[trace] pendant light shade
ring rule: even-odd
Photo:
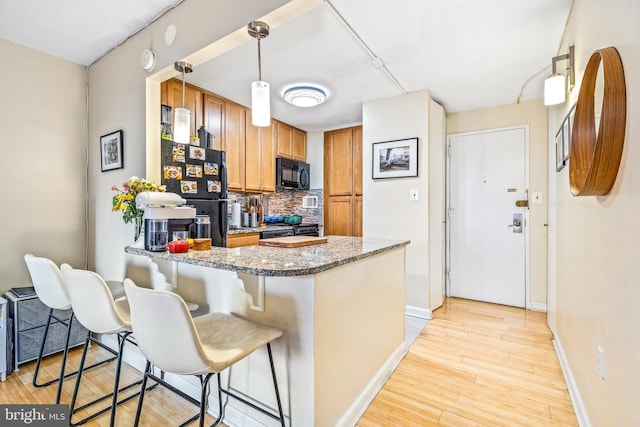
[[[174,66],[176,70],[182,73],[182,107],[178,107],[174,109],[174,117],[173,140],[179,143],[189,144],[190,140],[191,122],[191,114],[188,109],[184,108],[185,88],[185,81],[184,74],[192,72],[192,65],[185,62],[176,62]]]
[[[173,137],[174,141],[181,143],[188,144],[190,140],[190,134],[191,114],[189,109],[179,107],[175,108],[174,125],[174,135]]]
[[[270,125],[270,88],[268,83],[263,81],[255,81],[251,83],[252,101],[252,125],[259,127],[265,127]]]
[[[559,104],[565,102],[566,89],[565,86],[565,79],[564,75],[557,74],[549,77],[545,80],[544,89],[544,103],[546,106]]]
[[[269,36],[269,27],[266,23],[259,21],[252,21],[247,27],[249,35],[257,39],[258,43],[258,80],[251,83],[252,107],[252,124],[257,127],[265,127],[270,126],[271,122],[270,103],[270,91],[269,84],[261,79],[261,59],[260,40]]]

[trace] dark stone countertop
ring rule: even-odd
[[[237,272],[263,276],[300,276],[314,274],[324,271],[365,258],[406,246],[411,241],[337,236],[327,236],[327,243],[306,246],[295,248],[283,248],[257,245],[234,248],[226,248],[214,247],[210,250],[202,251],[189,250],[185,253],[153,252],[129,246],[125,247],[126,253]]]

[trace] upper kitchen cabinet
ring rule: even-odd
[[[225,101],[212,95],[205,93],[203,98],[204,110],[204,125],[207,131],[212,134],[212,149],[223,150],[224,138],[225,106]]]
[[[267,127],[256,127],[252,125],[250,116],[252,111],[245,109],[246,117],[245,162],[245,191],[252,192],[275,192],[275,136],[273,131],[275,126],[272,120],[272,125]]]
[[[198,88],[187,83],[185,84],[184,101],[184,108],[188,109],[191,113],[191,123],[190,136],[197,136],[197,130],[203,123],[203,92]],[[171,79],[162,83],[161,88],[161,103],[169,106],[174,109],[182,106],[182,81],[175,79]]]
[[[324,222],[326,235],[362,236],[362,127],[358,126],[326,132],[324,136]]]
[[[234,191],[244,191],[245,163],[245,108],[238,104],[227,102],[225,105],[224,130],[224,136],[223,149],[226,153],[227,174],[228,182],[228,189]]]
[[[297,160],[306,161],[306,133],[287,124],[278,121],[274,121],[277,129],[277,138],[276,156]]]

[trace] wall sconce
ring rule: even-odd
[[[562,103],[565,101],[566,97],[567,86],[565,84],[565,78],[564,74],[557,73],[556,68],[556,62],[563,60],[568,60],[568,65],[566,69],[568,72],[568,86],[569,90],[573,88],[575,80],[574,61],[574,46],[570,45],[568,54],[557,56],[552,58],[552,75],[545,80],[544,91],[544,104],[548,106]]]
[[[185,73],[191,73],[193,69],[192,65],[186,62],[175,62],[174,66],[176,70],[182,73],[182,108],[175,108],[175,116],[173,134],[173,140],[179,143],[189,144],[190,140],[191,120],[191,114],[188,109],[184,108],[185,92]]]
[[[261,59],[260,40],[269,36],[269,27],[266,23],[259,21],[252,21],[247,27],[249,35],[257,39],[258,43],[258,80],[251,83],[252,103],[252,124],[257,127],[263,127],[270,126],[271,122],[270,107],[270,91],[269,84],[261,79]]]

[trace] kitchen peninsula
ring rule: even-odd
[[[151,252],[131,247],[124,249],[127,253],[151,258],[156,262],[169,264],[180,293],[211,311],[224,311],[281,329],[285,335],[274,344],[274,357],[287,425],[341,426],[354,424],[407,349],[404,339],[405,288],[405,251],[408,241],[329,236],[327,243],[296,248],[277,248],[257,245],[230,249],[216,247],[206,251],[190,251],[186,253]],[[275,399],[265,354],[257,353],[233,368],[231,387],[256,398],[262,403],[274,409]],[[272,420],[231,400],[227,406],[227,418],[233,425],[273,425]],[[212,392],[210,406],[217,409],[216,395]]]

